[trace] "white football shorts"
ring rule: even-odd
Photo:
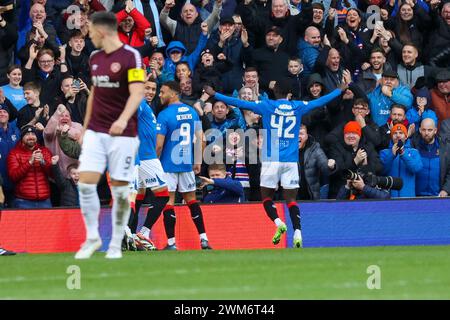
[[[180,193],[192,192],[196,190],[196,184],[195,175],[193,171],[189,172],[167,173],[166,172],[166,176],[169,192],[173,192],[177,191],[177,186]]]
[[[79,172],[97,172],[102,174],[107,167],[112,180],[121,181],[125,181],[130,183],[134,181],[135,158],[139,144],[139,139],[136,137],[114,136],[105,133],[95,132],[91,130],[86,130],[84,137],[79,162],[80,160]]]
[[[167,186],[166,180],[166,174],[163,169],[161,163],[159,159],[153,159],[149,160],[141,160],[138,171],[138,189],[144,188],[157,189]]]
[[[294,189],[299,188],[299,177],[298,164],[295,162],[262,162],[261,169],[260,186],[273,189],[277,189],[280,181],[283,189]]]

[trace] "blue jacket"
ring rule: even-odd
[[[221,122],[216,122],[213,117],[211,124],[211,128],[214,129],[221,131],[222,135],[225,136],[226,134],[226,130],[229,129],[233,129],[235,130],[240,129],[245,130],[246,128],[246,123],[241,111],[237,108],[233,108],[229,107],[230,111],[225,120]]]
[[[416,147],[419,152],[423,166],[422,170],[419,171],[416,176],[416,196],[438,196],[441,189],[440,186],[440,159],[439,150],[440,144],[437,138],[432,145],[425,143],[421,138]]]
[[[435,124],[438,124],[438,119],[436,114],[433,110],[429,109],[425,109],[421,116],[419,115],[417,110],[415,107],[411,108],[407,111],[406,116],[407,119],[410,124],[414,123],[415,125],[415,132],[419,132],[420,125],[423,119],[430,118],[434,120]]]
[[[387,121],[390,115],[390,109],[393,104],[399,104],[405,106],[408,111],[412,106],[413,100],[413,96],[409,88],[400,84],[399,86],[392,91],[392,97],[390,98],[384,95],[381,90],[381,86],[377,86],[372,92],[367,95],[369,99],[371,115],[374,122],[379,126],[384,125]]]
[[[163,68],[163,72],[166,72],[174,75],[176,70],[176,64],[170,58],[170,53],[173,49],[177,49],[182,52],[183,55],[180,61],[188,63],[192,73],[194,72],[196,64],[198,63],[202,50],[204,49],[207,43],[208,37],[201,33],[199,39],[197,46],[193,52],[189,55],[186,55],[187,50],[183,43],[179,41],[171,41],[166,49],[166,54],[167,58],[165,59],[165,63]]]
[[[307,42],[302,38],[298,41],[298,45],[299,57],[301,58],[304,68],[303,72],[304,76],[307,76],[313,73],[314,73],[314,68],[315,64],[320,52],[320,47],[318,46],[314,46]]]
[[[9,179],[7,172],[7,157],[11,149],[15,148],[14,147],[20,139],[20,131],[14,123],[9,123],[6,131],[0,128],[0,173],[3,179],[3,188],[6,190],[13,190],[14,187],[12,183]]]
[[[412,148],[409,139],[405,143],[405,149],[403,154],[394,156],[392,150],[393,142],[391,141],[389,148],[385,149],[380,152],[380,159],[384,167],[383,175],[387,175],[402,178],[403,182],[403,186],[401,190],[391,190],[391,197],[416,197],[415,183],[416,175],[423,167],[422,161],[419,153],[417,149]]]
[[[240,182],[236,180],[231,179],[230,177],[227,177],[223,179],[213,179],[214,183],[214,189],[205,196],[203,200],[204,203],[239,203],[243,201],[244,197],[244,193],[243,188]]]

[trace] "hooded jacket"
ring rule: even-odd
[[[432,104],[430,91],[425,87],[416,91],[415,98],[413,102],[413,107],[408,110],[406,114],[407,119],[410,124],[415,123],[415,131],[418,132],[421,123],[423,119],[430,118],[434,120],[436,125],[438,124],[438,119],[436,113],[430,108]],[[427,99],[427,103],[422,114],[419,114],[419,110],[417,104],[417,97],[423,97]]]
[[[166,49],[166,54],[167,58],[165,59],[165,63],[163,69],[163,73],[167,73],[173,75],[175,74],[176,68],[176,63],[173,62],[170,57],[170,52],[174,50],[181,51],[182,55],[180,62],[187,62],[192,72],[193,73],[198,62],[200,57],[201,52],[205,47],[207,43],[208,37],[201,33],[199,39],[197,46],[193,52],[188,55],[186,54],[187,50],[183,43],[179,41],[171,41]]]

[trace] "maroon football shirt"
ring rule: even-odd
[[[87,128],[96,132],[108,133],[113,122],[115,122],[123,111],[130,94],[128,87],[129,83],[138,82],[143,82],[143,74],[141,57],[138,51],[128,45],[124,45],[115,51],[108,54],[101,50],[93,52],[90,58],[90,68],[93,85],[95,89],[93,103],[92,115]],[[133,137],[137,135],[137,117],[135,113],[130,119],[127,126],[122,135],[123,136],[131,136]]]

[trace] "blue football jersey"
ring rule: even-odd
[[[138,154],[139,160],[149,160],[157,158],[156,149],[156,129],[157,121],[155,116],[150,106],[145,99],[144,99],[139,106],[137,111],[138,121],[137,120],[138,128],[138,135],[140,143]]]
[[[167,108],[160,112],[157,118],[157,134],[165,136],[163,148],[160,158],[164,171],[172,173],[181,172],[189,172],[193,170],[194,156],[194,142],[195,132],[202,130],[202,126],[197,112],[191,106],[181,103],[168,105]]]
[[[228,104],[236,106],[240,108],[250,110],[262,116],[263,129],[265,129],[263,133],[263,145],[261,157],[262,161],[278,162],[298,162],[298,139],[301,123],[302,116],[315,108],[322,107],[337,97],[341,94],[341,90],[337,89],[328,94],[316,100],[308,101],[292,101],[285,99],[276,100],[262,99],[261,101],[251,102],[229,97],[216,92],[215,98]]]

